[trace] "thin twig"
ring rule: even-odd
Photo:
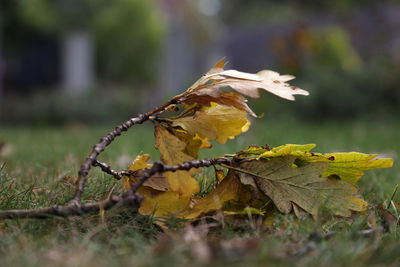
[[[192,168],[205,167],[218,164],[231,168],[229,165],[231,161],[225,158],[220,158],[216,159],[210,159],[196,160],[185,162],[172,166],[167,165],[163,165],[166,169],[162,172],[168,171],[187,170]],[[92,166],[97,166],[101,168],[103,172],[104,172],[113,176],[118,180],[125,176],[131,177],[132,176],[137,176],[139,175],[138,171],[134,171],[126,170],[118,172],[112,169],[108,164],[95,160]],[[141,172],[145,171],[149,171],[151,168],[140,169]]]
[[[116,137],[121,135],[121,133],[128,130],[132,126],[137,124],[141,124],[149,119],[149,117],[161,112],[171,104],[177,104],[177,99],[172,99],[160,107],[153,110],[145,114],[141,114],[136,117],[129,120],[119,125],[112,131],[100,139],[99,143],[98,143],[93,147],[92,151],[81,166],[78,174],[78,178],[76,184],[75,192],[73,198],[69,203],[76,205],[80,202],[86,181],[87,177],[91,167],[97,158],[100,153],[104,151],[104,150]]]
[[[216,158],[212,159],[207,159],[188,161],[184,162],[181,164],[171,165],[167,165],[161,162],[155,162],[151,168],[147,168],[143,169],[144,172],[141,177],[131,187],[130,191],[134,192],[148,179],[153,175],[157,173],[161,173],[165,172],[170,171],[174,172],[180,170],[189,170],[193,168],[207,167],[218,164],[218,165],[222,164],[229,165],[232,160],[225,158]],[[135,172],[128,172],[123,175],[131,176],[135,175]]]
[[[95,160],[92,165],[96,167],[97,166],[101,168],[103,172],[104,172],[113,176],[118,180],[119,180],[124,176],[120,174],[122,173],[120,172],[118,172],[112,169],[108,164],[101,162],[100,162],[97,160]]]
[[[99,211],[101,206],[104,210],[114,207],[117,203],[121,202],[121,197],[113,195],[107,199],[99,202],[78,204],[76,205],[54,206],[47,208],[36,209],[28,210],[10,210],[0,211],[0,218],[4,219],[23,218],[32,218],[41,219],[48,218],[54,216],[65,217],[84,214]]]

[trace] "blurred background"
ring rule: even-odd
[[[294,104],[265,93],[260,99],[250,102],[257,112],[275,118],[294,117],[309,121],[363,119],[382,120],[399,116],[400,98],[400,1],[344,0],[327,1],[317,0],[297,1],[291,0],[100,0],[0,0],[0,125],[46,125],[76,123],[117,123],[162,104],[168,98],[183,91],[222,57],[226,57],[228,68],[251,72],[267,69],[293,74],[298,78],[292,83],[311,92],[310,97],[298,97]]]

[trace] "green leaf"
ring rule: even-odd
[[[288,144],[270,149],[269,148],[252,146],[236,154],[240,158],[247,157],[261,159],[271,159],[277,157],[292,155],[296,158],[295,165],[300,166],[315,162],[325,162],[329,164],[327,170],[322,173],[321,177],[328,177],[336,174],[341,179],[350,182],[354,184],[364,175],[364,171],[379,168],[388,168],[393,166],[393,160],[389,158],[383,158],[375,159],[379,155],[373,154],[367,154],[355,152],[343,152],[323,154],[310,152],[315,146],[315,144],[298,145],[294,144]]]
[[[352,211],[362,211],[366,209],[367,204],[364,200],[354,197],[358,191],[358,187],[348,182],[333,178],[321,178],[321,174],[325,172],[329,167],[329,163],[325,162],[318,162],[312,163],[299,167],[293,167],[296,157],[288,155],[274,158],[268,160],[264,159],[260,159],[244,160],[240,162],[233,169],[241,179],[246,180],[253,179],[261,191],[271,198],[274,203],[279,210],[284,213],[289,213],[292,209],[294,204],[316,217],[319,207],[324,206],[331,210],[334,214],[342,216],[350,216]]]

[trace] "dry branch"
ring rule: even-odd
[[[113,176],[118,180],[119,180],[123,177],[122,172],[118,172],[112,169],[108,164],[101,162],[100,162],[97,160],[95,160],[92,165],[96,167],[96,166],[100,167],[102,171]]]
[[[112,208],[117,205],[120,205],[133,207],[137,207],[141,204],[142,197],[138,194],[136,192],[143,183],[152,176],[157,173],[161,173],[169,171],[186,170],[193,168],[206,167],[219,164],[230,164],[230,160],[226,158],[218,158],[214,159],[207,159],[190,161],[175,165],[167,165],[161,162],[155,162],[151,168],[143,169],[143,173],[136,183],[134,183],[130,189],[121,196],[111,195],[106,200],[98,202],[90,203],[69,202],[66,206],[58,206],[58,205],[47,208],[28,210],[8,210],[0,211],[0,219],[25,218],[34,218],[41,219],[53,216],[63,217],[74,216],[97,212],[101,209],[107,210]],[[117,172],[109,168],[112,172],[122,176],[125,175],[129,176],[134,174],[134,172]]]
[[[80,168],[78,175],[78,179],[76,185],[75,192],[73,198],[69,203],[76,205],[80,202],[86,181],[87,177],[91,167],[97,159],[98,155],[103,152],[106,147],[118,136],[120,136],[122,132],[126,131],[132,126],[137,124],[141,124],[146,121],[150,119],[151,116],[157,117],[157,113],[162,113],[169,105],[178,103],[174,98],[160,107],[153,110],[145,114],[140,114],[136,117],[130,119],[118,126],[112,131],[100,139],[99,143],[98,143],[93,147],[92,151],[86,159]]]

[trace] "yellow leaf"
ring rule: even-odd
[[[281,156],[290,155],[292,151],[292,147],[291,146],[287,146],[275,151],[271,150],[265,152],[260,155],[259,158],[265,158],[276,157]]]
[[[140,206],[139,211],[142,215],[154,215],[154,217],[180,217],[181,212],[189,209],[190,197],[185,196],[181,196],[178,192],[169,191],[163,192],[155,192],[150,189],[145,189],[140,193],[145,196]]]
[[[314,144],[307,144],[303,145],[295,144],[287,144],[285,145],[284,145],[272,148],[271,151],[279,151],[286,148],[286,147],[290,147],[292,151],[295,151],[308,152],[317,146]]]
[[[259,211],[261,210],[251,207],[246,207],[242,210],[238,211],[224,211],[223,213],[226,215],[254,215],[252,214],[259,215],[263,215],[266,213],[263,211]]]
[[[133,171],[137,171],[137,170],[149,167],[149,163],[148,165],[147,162],[150,158],[150,156],[149,154],[146,154],[142,155],[138,155],[135,159],[131,164],[128,169],[128,170]],[[133,177],[129,177],[125,176],[122,184],[123,188],[125,191],[129,190],[132,183],[133,182],[135,182],[135,178]]]
[[[202,198],[193,198],[194,206],[189,210],[183,213],[183,216],[188,219],[196,218],[200,215],[213,211],[221,209],[223,206],[223,204],[235,198],[240,187],[240,183],[237,178],[233,175],[229,175],[223,179],[221,183],[217,185],[213,192]]]
[[[147,215],[154,214],[154,217],[173,217],[185,219],[194,219],[203,214],[221,209],[224,203],[235,198],[239,189],[240,183],[235,176],[232,175],[227,177],[219,184],[217,186],[213,192],[202,198],[196,197],[191,198],[189,197],[182,197],[176,192],[169,191],[161,193],[153,193],[155,192],[150,190],[145,194],[149,197],[145,197],[139,209],[140,214]]]
[[[219,169],[216,169],[214,165],[215,170],[215,174],[217,183],[219,183],[225,178],[225,174],[223,170]]]
[[[233,107],[212,103],[211,107],[203,107],[194,114],[194,115],[176,119],[172,119],[172,126],[176,127],[177,126],[181,127],[192,135],[198,134],[201,138],[206,138],[210,140],[215,140],[221,143],[225,143],[228,138],[232,139],[243,132],[247,131],[250,124],[246,117],[246,112],[237,109]]]
[[[323,154],[309,152],[316,146],[313,144],[302,145],[288,144],[270,149],[259,147],[250,147],[246,150],[242,151],[237,154],[240,157],[253,157],[265,159],[289,155],[297,157],[295,163],[298,165],[303,165],[314,162],[325,162],[329,164],[328,169],[322,173],[322,177],[327,177],[332,175],[336,175],[340,177],[340,179],[347,181],[354,184],[364,175],[364,171],[379,168],[390,168],[393,164],[393,160],[389,158],[384,158],[376,159],[377,155],[375,154],[367,154],[355,152],[347,152]]]
[[[190,161],[195,158],[183,152],[186,148],[187,144],[172,133],[162,126],[159,125],[155,127],[156,148],[160,150],[160,160],[165,163],[171,165],[179,164],[185,161]],[[190,171],[183,171],[169,172],[165,173],[166,178],[171,190],[177,193],[182,196],[190,196],[193,194],[198,193],[200,189],[198,182],[190,174],[200,171],[192,170]]]
[[[150,154],[138,155],[127,170],[136,172],[136,175],[128,177],[129,176],[125,176],[122,185],[124,190],[127,191],[136,180],[136,179],[141,177],[143,173],[142,169],[147,168],[151,168],[153,164],[147,164],[147,162],[150,158]],[[161,174],[156,174],[147,179],[143,184],[143,186],[152,188],[161,191],[165,191],[169,189],[169,187],[165,177]],[[140,192],[140,188],[139,190],[138,192]]]
[[[184,130],[178,129],[174,129],[174,133],[176,137],[177,137],[186,144],[186,146],[184,150],[184,153],[194,158],[198,158],[198,153],[200,149],[207,148],[211,148],[212,146],[207,140],[206,138],[201,138],[197,133],[194,137],[186,131]]]
[[[271,150],[269,146],[268,145],[262,146],[251,145],[244,150],[240,151],[236,153],[236,156],[242,157],[251,156],[255,156],[257,157],[263,153],[267,151]]]
[[[323,177],[327,177],[331,175],[338,175],[341,179],[352,183],[356,183],[364,174],[364,171],[373,169],[382,168],[389,168],[393,166],[393,159],[387,158],[374,159],[379,155],[373,154],[367,154],[355,152],[345,152],[341,153],[336,153],[324,154],[318,155],[314,157],[310,157],[310,162],[329,162],[329,167],[322,175]]]
[[[313,144],[300,145],[294,144],[287,144],[277,147],[275,147],[269,150],[264,152],[259,155],[259,158],[266,158],[282,156],[289,155],[294,155],[298,157],[302,157],[306,155],[312,155],[309,153],[307,153],[317,145]]]

